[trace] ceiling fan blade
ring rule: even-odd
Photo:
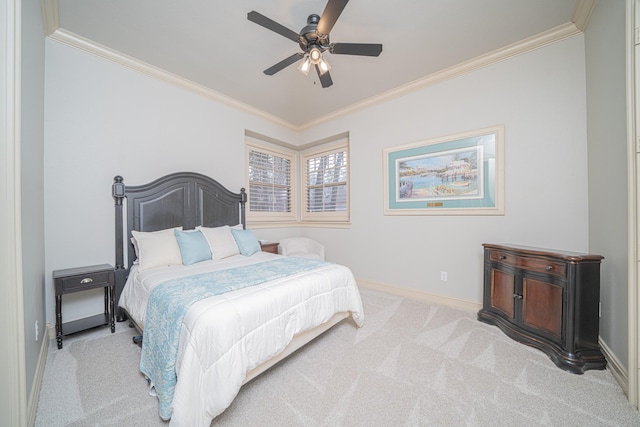
[[[323,34],[328,35],[348,2],[348,0],[329,0],[324,10],[319,22],[317,26],[317,31]]]
[[[269,68],[263,71],[265,75],[272,75],[292,64],[300,59],[305,55],[301,52],[292,55],[289,57],[281,61]]]
[[[352,43],[333,43],[330,47],[330,52],[333,54],[362,55],[363,56],[379,56],[382,51],[382,44],[374,44]]]
[[[327,71],[323,74],[322,75],[318,65],[316,63],[315,67],[322,86],[324,88],[330,87],[333,83],[329,71]]]
[[[275,32],[297,43],[300,35],[293,31],[276,22],[265,16],[255,11],[252,11],[247,14],[247,19],[270,30]]]

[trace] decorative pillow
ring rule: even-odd
[[[211,260],[212,258],[212,254],[208,242],[201,231],[197,230],[188,232],[184,231],[174,230],[176,239],[181,253],[183,265],[191,265],[202,261]]]
[[[174,232],[174,228],[152,232],[146,232],[132,231],[132,235],[135,240],[135,245],[138,249],[139,272],[151,268],[182,264],[182,259],[179,247]]]
[[[250,256],[257,252],[261,252],[261,248],[260,244],[251,230],[244,230],[232,228],[231,231],[240,251],[241,255]]]
[[[230,256],[239,254],[240,252],[229,226],[223,226],[214,228],[202,227],[198,228],[203,234],[208,242],[214,259],[222,259]]]

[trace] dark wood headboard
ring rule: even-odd
[[[147,184],[136,186],[126,186],[121,176],[115,176],[112,188],[112,195],[115,201],[115,254],[116,306],[128,275],[129,269],[135,258],[134,248],[131,242],[132,230],[147,232],[182,226],[186,230],[193,229],[197,226],[212,227],[241,224],[246,228],[245,213],[246,193],[243,187],[238,194],[232,192],[213,179],[201,174],[189,172],[181,172],[167,175]],[[116,315],[119,321],[125,320],[122,311],[117,306]],[[125,264],[125,249],[128,256]],[[126,203],[126,217],[123,211]]]

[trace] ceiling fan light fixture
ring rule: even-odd
[[[309,57],[309,55],[305,55],[303,60],[299,63],[298,68],[298,70],[304,74],[304,75],[308,75],[311,68],[311,61]]]
[[[321,74],[324,74],[328,72],[331,68],[331,67],[327,60],[323,57],[322,56],[318,64],[319,69]]]
[[[318,64],[322,59],[322,54],[319,48],[314,46],[310,49],[308,54],[310,59],[311,63],[316,64]]]

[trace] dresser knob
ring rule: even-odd
[[[552,265],[548,265],[546,268],[546,271],[551,271],[553,270],[553,266]]]
[[[93,279],[91,278],[86,278],[82,279],[80,283],[83,284],[92,283],[93,281]]]
[[[507,257],[505,255],[501,255],[497,258],[500,260],[505,260]]]

